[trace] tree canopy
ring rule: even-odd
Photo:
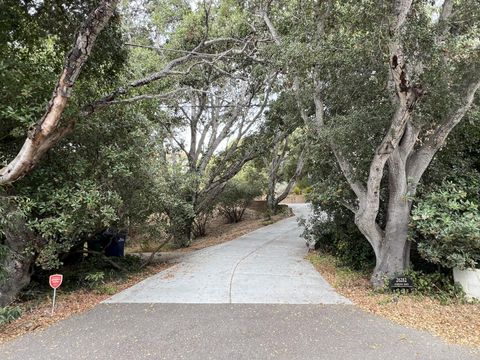
[[[179,0],[3,1],[0,5],[0,258],[0,304],[6,304],[29,282],[32,267],[56,268],[71,250],[101,230],[112,226],[157,237],[171,237],[178,246],[188,246],[195,235],[204,235],[204,223],[219,204],[232,222],[241,218],[247,202],[259,194],[265,198],[272,213],[302,178],[314,188],[310,196],[318,226],[325,210],[334,227],[342,227],[346,238],[369,245],[363,254],[375,258],[372,282],[379,287],[385,278],[404,271],[409,266],[413,239],[425,241],[440,224],[422,223],[422,213],[437,210],[439,195],[461,176],[478,179],[480,58],[479,43],[480,5],[477,0],[316,1],[243,1],[229,0],[194,2]],[[445,248],[441,242],[418,245],[427,257]],[[478,223],[478,207],[468,209],[468,221]],[[409,235],[413,208],[419,237]],[[475,254],[467,262],[475,267]]]

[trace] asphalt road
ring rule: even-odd
[[[349,360],[371,359],[406,360],[410,359],[455,360],[479,359],[480,355],[471,353],[468,349],[447,345],[440,340],[425,333],[401,327],[381,318],[363,312],[350,305],[228,304],[102,304],[88,313],[65,320],[44,331],[27,335],[0,348],[0,359],[5,360],[65,360],[69,359],[82,360],[104,359],[127,360],[160,359],[226,359],[230,360],[243,359],[247,360],[262,359],[316,359]]]

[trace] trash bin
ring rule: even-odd
[[[107,234],[111,235],[111,237],[109,242],[105,249],[105,255],[107,256],[118,257],[123,257],[124,255],[125,243],[127,237],[126,232],[122,231],[117,231],[119,232],[110,232]],[[103,234],[108,233],[106,232]]]
[[[105,249],[108,245],[110,242],[112,237],[107,234],[108,229],[106,230],[98,233],[94,235],[87,241],[88,249],[89,251],[93,251],[99,253],[104,253]]]

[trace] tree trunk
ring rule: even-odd
[[[278,179],[278,172],[280,164],[285,158],[285,149],[280,157],[275,156],[271,163],[270,169],[267,198],[267,203],[268,209],[271,214],[276,214],[277,208],[279,203],[285,199],[289,194],[294,185],[301,174],[304,166],[305,160],[305,151],[303,150],[299,156],[297,160],[296,170],[288,182],[286,187],[282,193],[277,196],[275,190]]]
[[[270,183],[269,186],[267,197],[267,206],[269,213],[274,215],[275,214],[277,205],[275,199],[275,191],[274,186],[272,191],[270,188]]]
[[[374,249],[376,257],[376,265],[371,278],[371,282],[375,288],[381,288],[384,284],[386,279],[392,278],[393,276],[402,274],[408,268],[410,261],[410,242],[408,239],[408,227],[410,219],[410,204],[396,203],[393,210],[389,209],[387,226],[384,232],[377,227],[377,229],[367,228],[361,224],[357,223],[357,225]]]
[[[9,224],[3,230],[5,234],[5,243],[7,252],[3,260],[0,259],[1,264],[0,273],[2,279],[0,281],[0,306],[5,306],[12,302],[21,290],[30,283],[31,269],[35,261],[38,251],[38,247],[42,245],[42,239],[34,235],[26,225],[23,217],[14,209],[10,209]]]
[[[394,151],[388,161],[388,185],[389,195],[387,211],[387,219],[384,233],[381,245],[376,253],[376,265],[371,279],[373,285],[377,288],[383,286],[385,279],[402,274],[409,265],[410,257],[410,243],[408,240],[408,227],[410,220],[411,203],[409,191],[412,191],[408,184],[406,171],[406,153],[401,150],[407,150],[402,142],[399,147]]]
[[[13,251],[9,251],[8,255],[3,263],[1,271],[4,278],[0,283],[0,307],[6,306],[11,303],[22,289],[30,283],[31,267],[34,262],[34,255]]]
[[[391,228],[385,232],[385,236],[382,242],[382,245],[376,255],[376,265],[371,278],[372,285],[376,288],[382,287],[384,285],[385,279],[390,279],[396,275],[400,275],[406,270],[409,265],[409,260],[410,244],[408,240],[408,226],[410,218],[409,212],[399,214],[391,223]]]

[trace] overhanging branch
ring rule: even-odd
[[[40,120],[33,126],[29,130],[27,138],[17,156],[6,166],[0,170],[0,185],[14,182],[23,177],[33,169],[43,155],[47,151],[68,132],[72,124],[66,128],[59,126],[62,114],[66,106],[74,85],[83,67],[90,55],[97,37],[107,24],[113,15],[119,0],[103,0],[96,9],[91,12],[78,31],[74,45],[67,55],[64,64],[63,69],[54,89],[52,97],[49,102],[46,111]]]

